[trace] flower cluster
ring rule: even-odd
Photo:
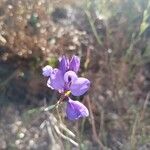
[[[66,112],[68,119],[73,120],[79,119],[81,117],[86,117],[89,115],[89,111],[88,110],[83,104],[78,101],[74,101],[68,96],[71,94],[75,96],[80,96],[84,94],[89,88],[90,84],[90,81],[87,79],[82,77],[78,77],[77,74],[77,73],[79,70],[80,65],[80,61],[79,57],[74,55],[70,60],[65,56],[62,56],[59,60],[59,67],[57,68],[52,68],[52,67],[48,65],[43,68],[43,75],[46,77],[48,77],[47,86],[50,88],[59,92],[67,98],[67,105]]]

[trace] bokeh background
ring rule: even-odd
[[[150,0],[64,0],[0,0],[0,149],[15,150],[60,150],[74,150],[78,149],[85,150],[150,150]],[[81,59],[81,66],[79,74],[87,78],[91,81],[91,88],[84,96],[75,98],[85,104],[89,110],[90,114],[88,118],[79,120],[74,122],[68,121],[65,115],[65,103],[57,111],[53,110],[46,113],[40,109],[56,103],[60,95],[46,86],[46,79],[42,75],[41,68],[48,64],[54,67],[58,65],[57,58],[64,54],[70,56],[74,54],[78,55]]]

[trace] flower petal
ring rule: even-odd
[[[45,66],[42,70],[42,74],[46,77],[49,77],[51,74],[53,70],[54,69],[50,66],[49,65]]]
[[[71,70],[77,73],[79,69],[80,65],[80,58],[79,57],[74,55],[71,60],[69,66],[69,70]]]
[[[74,80],[76,81],[72,83],[70,88],[71,92],[74,96],[81,96],[82,95],[89,89],[90,85],[90,81],[88,79],[84,78],[80,77],[82,78],[78,78],[77,80]]]
[[[63,91],[64,89],[64,82],[62,73],[59,69],[55,68],[52,73],[49,80],[48,79],[47,86],[50,87],[52,89],[58,90],[59,91]]]
[[[82,117],[86,117],[89,116],[89,112],[85,105],[84,106],[81,102],[77,101],[73,101],[73,100],[69,98],[69,100],[67,102],[67,106],[66,110],[67,118],[70,120],[76,120]]]
[[[59,66],[60,71],[61,70],[63,74],[69,69],[69,59],[64,56],[63,56],[58,60],[60,61]]]
[[[66,83],[73,82],[78,78],[75,72],[71,71],[69,71],[65,73],[64,76],[64,80]]]

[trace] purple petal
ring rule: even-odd
[[[69,98],[69,100],[67,102],[67,106],[66,110],[67,118],[70,120],[76,120],[82,117],[86,117],[89,116],[89,112],[85,105],[84,106],[81,102],[77,101],[73,101],[73,100]]]
[[[46,77],[49,77],[51,74],[53,70],[54,69],[50,66],[49,65],[45,66],[42,70],[42,74]]]
[[[64,80],[66,83],[73,82],[78,78],[75,72],[71,71],[69,71],[65,73],[64,76]]]
[[[74,55],[71,60],[69,66],[69,70],[71,70],[77,73],[79,69],[80,65],[80,58],[79,57]]]
[[[89,89],[90,85],[90,81],[88,79],[84,78],[77,78],[79,79],[75,80],[76,81],[72,83],[70,88],[71,92],[74,96],[81,96],[82,95]]]
[[[68,58],[67,58],[64,56],[63,56],[58,60],[60,61],[59,66],[60,71],[61,70],[63,74],[69,69],[69,62]]]
[[[58,69],[55,68],[52,73],[47,83],[47,86],[51,88],[52,89],[54,89],[62,92],[64,89],[64,82],[62,72]]]

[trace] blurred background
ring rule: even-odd
[[[0,149],[15,150],[52,150],[79,150],[150,150],[150,0],[144,0],[66,0],[0,0]],[[89,110],[90,114],[88,118],[72,122],[67,120],[65,114],[65,103],[57,112],[53,111],[46,113],[42,112],[40,108],[51,105],[56,103],[60,95],[46,86],[46,79],[42,76],[41,69],[46,65],[57,67],[58,63],[57,58],[64,54],[70,56],[74,54],[78,55],[81,59],[81,66],[79,74],[89,79],[92,83],[89,92],[83,96],[74,98],[85,104]]]

